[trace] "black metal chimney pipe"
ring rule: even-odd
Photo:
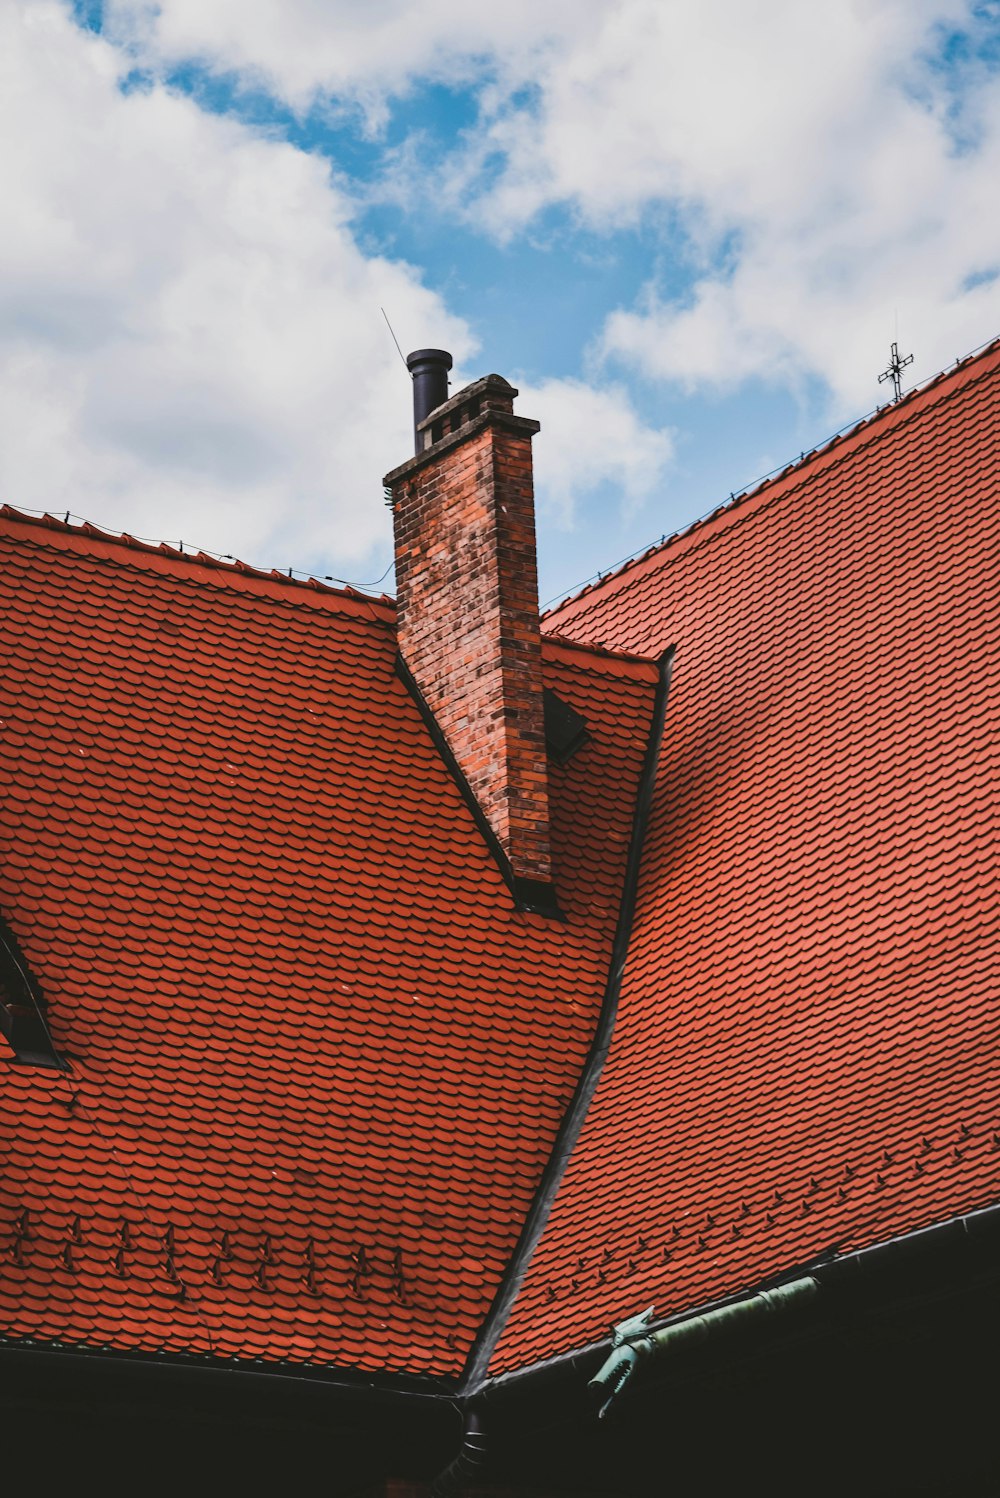
[[[421,349],[411,353],[405,358],[413,383],[415,453],[422,451],[421,437],[417,430],[419,423],[436,408],[448,400],[448,372],[452,367],[453,361],[450,352],[438,349]]]

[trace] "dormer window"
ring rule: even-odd
[[[5,922],[0,921],[0,1029],[21,1064],[60,1068],[66,1065],[56,1051],[47,1023],[42,996],[16,941]]]

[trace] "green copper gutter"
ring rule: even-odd
[[[639,1363],[650,1358],[658,1358],[694,1344],[705,1342],[730,1329],[766,1320],[797,1307],[814,1296],[820,1288],[819,1280],[806,1276],[747,1298],[671,1324],[655,1331],[648,1330],[654,1313],[652,1308],[619,1324],[615,1329],[611,1354],[589,1384],[590,1390],[602,1401],[598,1415],[604,1417],[613,1399],[631,1377]]]

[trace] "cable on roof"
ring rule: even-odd
[[[89,525],[106,533],[109,540],[121,540],[126,537],[143,545],[155,547],[167,546],[176,549],[181,556],[190,557],[196,554],[203,554],[221,562],[237,563],[240,559],[234,554],[222,553],[214,549],[187,543],[187,550],[183,541],[171,542],[159,537],[143,536],[121,531],[91,520],[77,513],[66,509],[62,523],[69,527],[73,521],[81,525]],[[381,585],[392,570],[394,563],[391,559],[380,577],[372,582],[355,582],[349,579],[325,574],[320,580],[338,583],[343,586],[363,591],[372,591]],[[282,569],[289,578],[316,578],[317,574],[312,570],[289,566]],[[11,507],[26,515],[50,516],[51,510],[20,504]],[[277,569],[246,563],[256,571],[271,572]]]

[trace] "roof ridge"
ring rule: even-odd
[[[396,610],[395,599],[384,592],[379,594],[369,593],[353,585],[332,586],[315,576],[296,578],[288,571],[260,568],[236,558],[224,558],[202,550],[184,551],[182,542],[176,547],[166,542],[145,541],[128,533],[107,530],[90,521],[72,523],[46,511],[32,514],[5,503],[0,506],[0,520],[9,520],[48,532],[97,541],[112,546],[119,546],[130,552],[161,558],[184,565],[213,569],[234,580],[245,578],[283,587]]]
[[[542,635],[543,647],[555,647],[561,651],[570,652],[576,655],[582,654],[628,665],[658,669],[658,657],[634,652],[629,652],[588,642],[583,642],[555,632],[547,632]]]
[[[868,427],[883,423],[887,418],[931,391],[935,385],[952,378],[1000,348],[1000,333],[910,390],[898,401],[891,401],[835,432],[791,462],[773,470],[739,492],[731,492],[729,498],[682,528],[626,558],[608,571],[591,579],[542,613],[542,620],[551,619],[589,595],[617,581],[644,562],[704,529],[720,518],[736,512],[767,489],[776,486],[819,459],[828,457],[834,448],[848,443]],[[721,534],[721,528],[716,528],[711,535]]]

